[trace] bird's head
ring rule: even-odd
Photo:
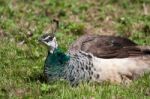
[[[42,35],[39,39],[39,40],[42,44],[46,45],[51,53],[53,53],[54,50],[57,49],[58,46],[56,38],[53,34],[49,35],[51,34],[46,34]]]
[[[40,42],[48,47],[49,50],[52,54],[54,50],[57,49],[58,46],[57,41],[55,35],[56,30],[58,27],[58,21],[56,20],[51,21],[53,22],[52,27],[53,25],[52,29],[52,33],[46,33],[42,35],[39,39],[39,43]]]

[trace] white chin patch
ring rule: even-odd
[[[53,48],[57,47],[55,42],[51,41],[52,42],[48,42],[47,45],[51,47],[52,48]]]
[[[54,50],[54,49],[58,47],[58,46],[55,36],[52,41],[47,42],[46,45],[47,45],[51,48],[50,51],[52,54]]]

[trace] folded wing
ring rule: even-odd
[[[69,50],[81,50],[86,52],[91,53],[95,56],[101,58],[121,58],[134,57],[143,55],[147,55],[150,54],[150,50],[144,47],[137,46],[137,44],[126,38],[114,36],[110,36],[96,35],[85,35],[81,37],[73,43]]]

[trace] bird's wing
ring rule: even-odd
[[[93,54],[93,55],[98,57],[101,58],[123,58],[132,57],[148,54],[145,50],[144,52],[140,47],[137,47],[137,44],[126,38],[122,37],[111,36],[95,35],[88,35],[80,37],[75,43],[74,42],[70,48],[70,50],[81,50],[86,52],[89,53]]]
[[[69,50],[73,51],[76,50],[81,50],[82,48],[80,47],[82,47],[84,42],[93,41],[97,35],[84,35],[82,36],[75,41],[69,48]]]
[[[87,50],[88,53],[92,53],[93,55],[98,57],[101,58],[122,58],[135,57],[145,55],[150,55],[150,46],[149,49],[146,47],[144,48],[143,46],[141,50],[140,46],[132,46],[118,47],[112,47],[104,46],[106,47],[94,48],[92,49],[94,50]]]
[[[100,58],[123,58],[133,56],[137,56],[142,54],[142,53],[139,48],[135,48],[136,44],[130,40],[126,38],[121,37],[109,36],[100,36],[90,37],[90,36],[88,37],[83,41],[81,46],[81,50],[86,52],[91,53],[95,56],[99,57]]]
[[[123,37],[113,36],[97,35],[91,35],[87,34],[89,35],[84,35],[79,38],[70,46],[69,50],[82,50],[84,51],[91,48],[91,46],[99,46],[99,48],[106,46],[133,46],[137,45],[137,44],[128,39]]]

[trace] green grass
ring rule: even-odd
[[[56,82],[51,84],[47,84],[42,81],[42,76],[44,62],[47,51],[43,46],[38,43],[37,39],[41,35],[46,31],[50,29],[51,20],[56,17],[60,20],[60,27],[56,34],[60,47],[65,51],[72,42],[81,35],[85,33],[108,35],[118,35],[127,37],[131,39],[137,43],[141,45],[150,45],[150,0],[123,0],[125,1],[117,0],[52,0],[0,0],[0,99],[14,99],[18,98],[29,99],[90,99],[145,99],[150,99],[150,76],[146,75],[140,79],[133,82],[130,86],[116,85],[104,83],[102,84],[82,84],[77,87],[70,87],[68,83],[62,80]],[[145,11],[143,5],[145,5],[146,10]]]

